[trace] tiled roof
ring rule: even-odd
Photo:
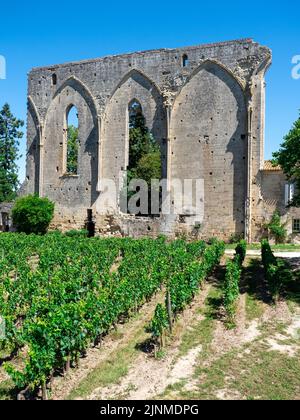
[[[282,170],[281,166],[277,165],[278,166],[273,166],[272,161],[268,160],[267,159],[264,163],[264,167],[263,170],[266,171],[273,171],[277,172],[282,171]]]

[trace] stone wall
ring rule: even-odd
[[[11,212],[13,205],[12,203],[7,203],[3,202],[5,203],[0,203],[0,232],[6,232],[14,230],[12,224],[11,216]]]
[[[275,211],[279,212],[287,230],[288,236],[288,241],[296,243],[300,243],[300,234],[293,232],[293,219],[300,219],[300,208],[287,207],[285,200],[285,189],[288,182],[282,171],[277,169],[274,170],[266,169],[261,172],[262,177],[261,194],[259,198],[262,203],[262,217],[258,224],[258,229],[253,232],[255,241],[260,240],[262,231],[261,229],[261,225],[269,223]]]
[[[141,52],[35,69],[30,72],[28,78],[28,144],[26,194],[35,192],[48,197],[56,203],[53,227],[64,229],[84,226],[88,209],[93,209],[97,232],[125,235],[155,235],[160,232],[168,235],[191,234],[204,238],[215,236],[227,239],[236,234],[244,235],[251,241],[253,217],[260,217],[264,210],[258,199],[259,193],[260,173],[263,163],[264,119],[264,75],[271,61],[271,51],[249,39],[216,44]],[[167,178],[169,190],[173,179],[204,179],[204,218],[199,226],[199,216],[194,214],[172,215],[146,219],[130,217],[121,213],[118,204],[107,206],[107,215],[99,214],[99,204],[103,195],[102,181],[107,178],[115,180],[120,190],[120,180],[128,164],[128,104],[135,99],[141,104],[148,128],[159,143],[162,151],[163,175]],[[65,169],[66,143],[66,115],[72,105],[78,108],[80,149],[78,176],[66,176]]]

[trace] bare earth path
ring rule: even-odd
[[[205,398],[199,393],[199,378],[196,372],[200,369],[209,369],[229,354],[236,350],[240,353],[238,357],[247,357],[251,352],[251,346],[259,349],[261,345],[269,352],[280,353],[289,357],[296,357],[300,349],[299,343],[285,344],[286,340],[296,340],[300,326],[300,311],[298,307],[292,314],[286,302],[282,301],[275,306],[261,302],[263,310],[261,316],[248,323],[246,313],[246,293],[241,294],[239,302],[237,318],[237,328],[229,330],[225,327],[222,317],[222,308],[220,307],[216,316],[209,320],[213,326],[213,330],[208,353],[196,340],[182,355],[181,348],[182,337],[206,319],[202,309],[207,305],[208,296],[217,290],[212,282],[206,283],[202,291],[197,295],[191,307],[187,308],[176,323],[173,339],[167,344],[165,353],[160,359],[156,359],[151,355],[141,352],[137,353],[129,367],[128,372],[115,383],[96,387],[89,393],[78,398],[97,400],[114,399],[123,399],[136,400],[140,399],[175,398],[192,397]],[[206,398],[225,399],[244,399],[243,395],[228,385],[215,390]],[[281,334],[274,330],[274,319],[276,324],[284,326]],[[181,391],[174,391],[177,387]]]
[[[173,384],[182,379],[187,378],[192,375],[195,362],[198,356],[201,351],[201,347],[194,348],[185,356],[178,358],[180,340],[179,336],[175,336],[168,348],[167,354],[163,359],[159,360],[155,359],[152,355],[147,355],[141,352],[138,356],[125,378],[118,384],[104,388],[99,388],[95,390],[88,397],[88,399],[101,399],[116,398],[120,397],[132,400],[147,399],[153,398],[158,394],[164,391],[167,386]],[[203,306],[205,300],[210,289],[210,284],[205,284],[203,290],[198,294],[190,308],[184,311],[177,325],[177,330],[182,330],[192,322],[198,322],[203,319],[203,315],[195,313],[197,309]]]
[[[117,333],[111,332],[102,342],[101,347],[91,348],[87,351],[86,357],[80,360],[80,365],[78,369],[72,369],[66,378],[56,378],[53,383],[51,395],[52,399],[65,399],[76,385],[86,378],[96,367],[104,361],[109,359],[116,350],[127,344],[130,339],[138,329],[143,328],[150,320],[157,304],[163,300],[163,294],[159,293],[150,302],[145,304],[135,318],[133,318],[127,323],[118,325],[117,329]]]

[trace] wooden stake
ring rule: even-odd
[[[170,332],[172,335],[172,314],[171,297],[169,289],[167,292],[167,309],[168,313],[169,327]]]
[[[42,399],[44,400],[48,400],[48,394],[47,390],[46,381],[44,381],[42,385]]]
[[[70,370],[71,360],[71,359],[70,355],[68,355],[66,363],[66,370],[65,368],[66,373],[67,375]]]

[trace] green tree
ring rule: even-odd
[[[142,112],[141,108],[137,106],[138,107],[133,108],[133,112],[130,113],[129,128],[129,165],[128,169],[131,170],[136,169],[141,158],[150,153],[161,151],[160,150],[159,146],[154,138],[147,128],[145,119]]]
[[[137,164],[136,171],[137,178],[143,179],[147,182],[148,186],[151,186],[151,179],[161,179],[161,158],[160,151],[154,151],[143,155]]]
[[[23,136],[23,132],[19,130],[24,124],[24,122],[15,118],[11,112],[8,104],[5,104],[0,112],[0,202],[9,201],[13,200],[16,196],[16,193],[19,185],[18,178],[18,168],[16,162],[19,157],[19,141]]]
[[[70,174],[75,174],[75,176],[78,172],[78,162],[79,140],[79,133],[78,128],[72,125],[71,124],[68,128],[68,134],[67,155],[67,173]]]
[[[23,232],[27,234],[45,234],[53,217],[54,211],[54,204],[47,198],[41,198],[36,195],[28,195],[17,199],[12,211],[12,217],[14,226],[17,228],[18,232]]]
[[[295,206],[300,207],[300,117],[299,117],[288,134],[284,137],[284,141],[281,145],[279,151],[273,154],[273,163],[281,166],[287,178],[292,182],[296,183],[296,192],[291,205]]]
[[[147,182],[148,186],[149,196],[150,199],[151,183],[151,179],[161,179],[162,170],[160,146],[149,131],[146,125],[145,117],[139,104],[133,104],[129,117],[129,164],[127,170],[127,187],[132,179],[141,179]],[[128,201],[135,193],[130,191],[127,195]],[[149,199],[149,208],[151,204]]]

